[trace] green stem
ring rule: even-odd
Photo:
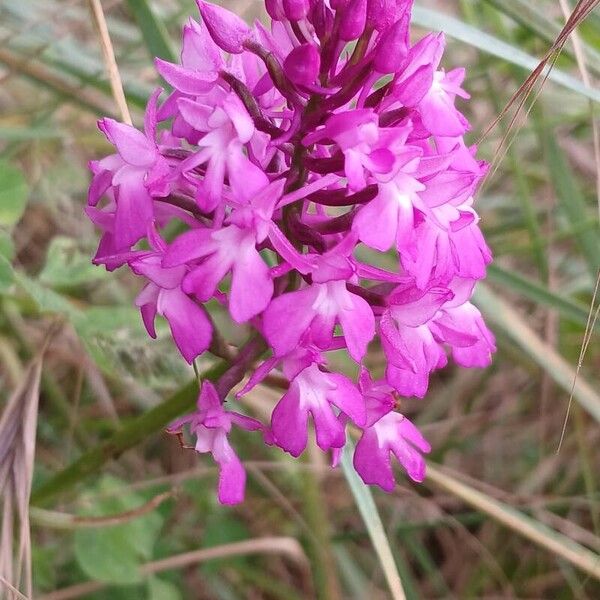
[[[110,460],[115,458],[153,434],[164,428],[179,415],[193,408],[198,392],[198,382],[194,380],[185,385],[169,398],[152,409],[136,418],[114,434],[109,439],[85,453],[73,463],[34,490],[31,496],[31,503],[37,505],[44,504],[57,495],[73,488],[77,483],[98,470],[101,466]],[[225,362],[219,362],[203,374],[201,378],[215,381],[224,374],[229,364]]]
[[[313,535],[306,539],[307,551],[310,560],[315,589],[316,599],[321,600],[335,600],[341,598],[339,583],[336,576],[337,570],[334,560],[331,544],[330,531],[330,523],[327,513],[327,503],[322,494],[319,481],[314,473],[308,471],[304,474],[302,483],[303,501],[303,513]]]

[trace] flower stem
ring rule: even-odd
[[[31,503],[37,505],[44,504],[57,495],[71,489],[80,481],[97,471],[108,461],[115,458],[144,440],[150,435],[159,431],[164,428],[175,418],[193,407],[198,394],[198,383],[195,379],[182,387],[169,398],[149,411],[141,415],[123,427],[104,442],[87,451],[77,460],[34,490],[31,496]],[[203,379],[215,381],[227,370],[227,362],[221,361],[202,374]]]

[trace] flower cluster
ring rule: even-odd
[[[156,313],[166,318],[179,351],[189,363],[208,350],[219,355],[219,336],[204,305],[215,300],[225,307],[234,323],[246,323],[254,331],[251,341],[230,358],[230,370],[214,385],[203,381],[197,412],[171,426],[174,433],[186,423],[197,439],[198,452],[211,452],[220,467],[219,500],[228,504],[243,499],[245,473],[227,438],[232,424],[261,432],[267,441],[298,457],[306,447],[309,414],[321,449],[339,457],[350,422],[362,432],[354,453],[354,466],[364,481],[390,491],[395,486],[390,456],[394,454],[413,480],[422,481],[429,445],[411,421],[395,410],[399,397],[425,396],[431,372],[446,365],[448,352],[460,366],[487,366],[495,341],[470,299],[475,282],[484,276],[491,256],[480,231],[472,197],[487,167],[463,141],[470,124],[455,106],[456,97],[469,98],[461,87],[465,69],[446,71],[439,67],[445,43],[443,34],[429,34],[413,44],[408,37],[412,0],[266,0],[270,29],[257,22],[252,28],[230,11],[198,0],[202,23],[192,20],[184,27],[181,65],[156,59],[156,69],[173,90],[160,103],[160,88],[149,99],[143,132],[105,117],[98,125],[117,152],[90,165],[93,172],[87,214],[103,233],[94,262],[111,270],[125,264],[147,282],[136,301],[149,334],[154,338]],[[288,382],[267,426],[226,409],[225,397],[245,375],[250,375],[238,397],[275,371]],[[326,356],[333,351],[346,351],[360,369],[357,381],[333,370]],[[384,379],[375,379],[362,362],[370,343],[379,344],[386,361]]]

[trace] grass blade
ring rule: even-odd
[[[569,394],[573,388],[573,396],[579,403],[596,421],[600,422],[600,396],[595,389],[580,376],[573,387],[576,371],[553,348],[543,342],[537,334],[513,308],[500,298],[484,284],[479,283],[474,296],[474,302],[481,309],[489,323],[494,324],[500,329],[535,362],[561,387]]]
[[[402,600],[406,598],[389,543],[385,533],[381,519],[370,488],[364,484],[355,471],[352,464],[352,457],[354,446],[352,440],[348,439],[344,448],[341,462],[344,473],[362,518],[365,524],[385,575],[391,593],[394,600]]]
[[[484,0],[492,6],[535,34],[542,39],[552,44],[561,31],[561,26],[555,21],[549,18],[540,10],[527,0]],[[600,54],[593,48],[588,45],[584,45],[586,56],[589,58],[590,68],[600,74]],[[562,52],[574,60],[576,59],[573,49],[567,45]]]
[[[107,440],[83,454],[80,458],[33,491],[31,498],[32,504],[42,504],[53,497],[69,490],[80,481],[98,470],[108,461],[118,456],[128,449],[140,443],[150,435],[160,431],[164,428],[176,417],[193,407],[198,391],[198,385],[196,379],[183,387],[165,401],[128,423]],[[215,380],[224,373],[227,367],[227,363],[222,361],[201,375],[203,379]]]
[[[586,548],[560,533],[504,503],[495,499],[456,479],[444,473],[438,466],[428,463],[427,472],[427,480],[462,500],[467,504],[480,511],[541,547],[569,562],[595,579],[600,580],[600,556],[590,551]]]
[[[421,7],[415,6],[413,10],[414,22],[421,26],[441,31],[454,38],[514,65],[521,67],[529,72],[535,70],[539,63],[538,59],[515,47],[493,36],[448,15]],[[596,102],[600,102],[600,90],[588,88],[579,80],[553,67],[549,74],[549,79],[574,92]]]
[[[177,62],[177,57],[172,45],[164,24],[157,18],[149,4],[146,0],[127,0],[127,6],[142,32],[143,38],[151,58],[158,57],[171,62]]]
[[[526,298],[538,304],[544,305],[555,310],[563,317],[573,322],[585,326],[588,320],[588,310],[584,305],[569,298],[564,297],[551,291],[543,285],[525,277],[515,272],[505,269],[497,264],[492,264],[488,266],[488,276],[489,280],[520,294]]]
[[[586,259],[591,276],[595,280],[600,264],[600,232],[597,227],[591,228],[582,227],[588,213],[588,206],[562,150],[556,141],[554,132],[545,126],[543,120],[535,120],[547,163],[550,177],[561,208],[573,228],[580,230],[575,239],[580,248],[582,254]]]

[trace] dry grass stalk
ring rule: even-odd
[[[132,120],[127,104],[122,82],[117,64],[103,9],[100,0],[89,0],[89,4],[100,39],[101,46],[105,64],[113,96],[118,108],[123,122],[132,125]]]
[[[542,90],[550,72],[568,39],[575,30],[587,17],[596,6],[600,4],[600,0],[579,0],[563,28],[538,65],[515,92],[503,109],[484,132],[479,141],[480,143],[510,112],[514,108],[508,127],[496,150],[488,176],[492,176],[509,149],[516,134],[515,129],[526,117]],[[522,120],[522,110],[533,93],[534,97]]]
[[[26,372],[20,385],[11,396],[0,420],[0,498],[2,502],[2,515],[0,537],[0,580],[6,589],[6,597],[11,599],[19,597],[11,588],[22,588],[26,596],[32,596],[31,545],[28,507],[33,473],[39,394],[43,355],[43,351],[32,362]],[[16,552],[14,547],[16,541]]]

